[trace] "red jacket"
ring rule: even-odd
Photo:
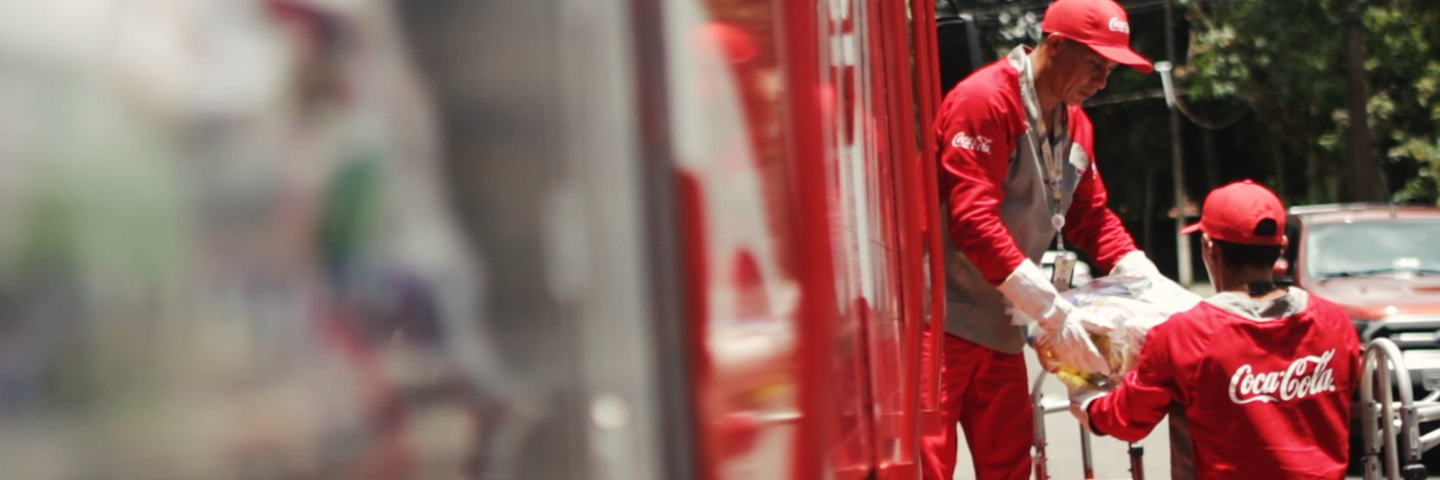
[[[938,171],[950,241],[947,247],[947,331],[993,349],[1018,353],[1024,341],[1005,314],[1003,299],[994,286],[1001,283],[1027,258],[1037,262],[1055,237],[1049,195],[1043,180],[1042,159],[1035,147],[1045,148],[1045,140],[1031,132],[1026,107],[1027,98],[1022,92],[1022,68],[1027,68],[1026,49],[1019,46],[1007,56],[973,73],[948,93],[941,106],[933,134],[941,165]],[[1063,167],[1060,185],[1064,196],[1060,208],[1066,219],[1063,231],[1068,245],[1086,251],[1100,272],[1108,272],[1123,255],[1137,248],[1120,220],[1107,207],[1107,193],[1094,162],[1093,125],[1079,106],[1066,106],[1049,144]]]
[[[1119,387],[1087,405],[1091,425],[1097,432],[1133,442],[1145,437],[1164,416],[1171,402],[1180,404],[1189,425],[1197,479],[1343,479],[1348,457],[1349,418],[1352,396],[1357,385],[1361,344],[1348,316],[1340,307],[1312,295],[1299,313],[1267,321],[1251,320],[1206,301],[1151,329],[1141,351],[1137,369],[1127,375]]]

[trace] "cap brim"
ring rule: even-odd
[[[1197,223],[1192,224],[1185,227],[1180,230],[1180,234],[1189,234],[1201,231],[1201,223],[1197,222]]]
[[[1088,45],[1097,53],[1106,58],[1119,64],[1126,65],[1131,67],[1143,74],[1150,74],[1153,70],[1153,66],[1151,62],[1128,48],[1120,47],[1093,45]]]

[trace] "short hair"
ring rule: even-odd
[[[1242,244],[1211,239],[1215,247],[1219,249],[1226,265],[1234,267],[1251,267],[1271,269],[1280,256],[1282,246],[1254,245]]]

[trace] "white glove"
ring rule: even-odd
[[[1151,287],[1139,295],[1138,299],[1157,305],[1171,314],[1189,310],[1201,301],[1201,297],[1161,274],[1157,267],[1148,259],[1142,251],[1137,250],[1128,253],[1119,260],[1109,274],[1114,275],[1123,275],[1138,276],[1150,280]]]
[[[1060,361],[1084,371],[1101,373],[1108,376],[1111,371],[1108,363],[1094,345],[1085,329],[1078,320],[1070,318],[1070,313],[1076,310],[1076,306],[1063,298],[1033,262],[1026,260],[1010,274],[998,289],[1011,303],[1016,313],[1016,320],[1033,319],[1043,330],[1037,337],[1037,344],[1049,346]]]
[[[1148,258],[1141,250],[1135,250],[1124,254],[1111,270],[1110,275],[1132,275],[1147,278],[1163,277],[1156,266]]]
[[[1088,407],[1090,403],[1106,394],[1106,391],[1095,388],[1070,389],[1069,395],[1070,403],[1069,408],[1071,412],[1077,419],[1086,431],[1092,434],[1103,435],[1103,433],[1096,432],[1092,427],[1088,417]]]

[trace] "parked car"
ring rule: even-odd
[[[1291,207],[1287,224],[1290,247],[1276,267],[1280,277],[1347,309],[1363,343],[1382,336],[1391,339],[1401,348],[1416,399],[1440,397],[1440,208],[1367,204],[1342,204]],[[1358,437],[1352,436],[1352,469],[1358,466]],[[1440,456],[1431,451],[1424,460],[1433,468],[1440,467]]]
[[[1363,342],[1382,336],[1395,341],[1402,350],[1413,379],[1426,394],[1440,395],[1440,208],[1363,204],[1359,205],[1327,205],[1292,207],[1287,227],[1291,247],[1278,268],[1284,270],[1282,275],[1301,287],[1342,306],[1349,312]]]

